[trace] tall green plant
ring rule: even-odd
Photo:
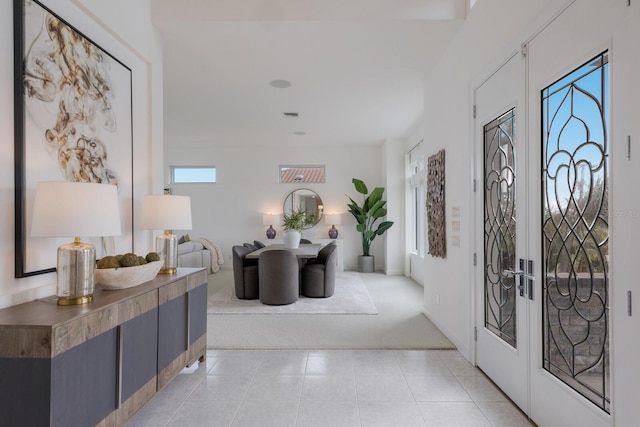
[[[371,243],[377,236],[381,235],[394,224],[390,221],[383,221],[376,227],[376,222],[381,218],[386,216],[387,212],[385,207],[386,201],[382,199],[384,191],[384,187],[377,187],[369,194],[366,184],[360,179],[353,178],[352,182],[359,193],[363,195],[363,201],[362,205],[358,205],[351,197],[347,196],[351,202],[348,206],[349,212],[353,215],[357,222],[357,231],[361,233],[363,256],[369,256]]]

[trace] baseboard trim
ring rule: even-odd
[[[436,320],[431,316],[429,314],[425,307],[422,312],[442,333],[454,344],[456,348],[467,360],[471,360],[469,351],[469,347],[456,338],[456,337],[446,326]]]

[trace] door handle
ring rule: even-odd
[[[503,275],[507,277],[519,277],[518,290],[520,296],[523,297],[525,292],[524,285],[523,276],[526,274],[522,271],[515,271],[510,269],[507,269],[503,270]]]
[[[525,259],[519,259],[519,270],[505,269],[503,271],[503,275],[507,277],[518,277],[519,281],[518,288],[519,294],[522,298],[526,294],[530,300],[534,300],[533,293],[533,282],[535,281],[533,264],[533,260],[526,260],[527,268],[526,272],[524,271],[525,265]],[[525,278],[527,282],[527,287],[525,291]]]
[[[524,271],[515,271],[510,269],[506,269],[504,270],[503,271],[503,275],[509,277],[520,276],[525,275]]]
[[[527,280],[528,287],[527,291],[529,300],[533,300],[534,299],[533,290],[533,282],[535,281],[534,270],[534,261],[532,260],[528,260],[527,265],[527,273],[525,276]]]
[[[519,277],[518,291],[520,296],[523,297],[525,296],[524,278],[526,275],[524,271],[525,259],[519,259],[519,270],[515,270],[507,269],[503,270],[503,275],[509,277]]]

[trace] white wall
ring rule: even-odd
[[[405,241],[405,201],[406,197],[405,180],[405,162],[406,140],[386,140],[382,147],[384,163],[383,168],[383,175],[385,179],[385,195],[387,202],[387,220],[395,222],[393,226],[381,237],[377,237],[373,244],[379,244],[377,239],[385,241],[385,273],[391,275],[401,275],[405,273],[406,246]]]
[[[408,181],[409,177],[408,168],[411,162],[410,158],[415,161],[415,158],[424,158],[424,123],[420,122],[412,132],[406,142],[405,153],[405,168],[403,176],[405,194],[405,198],[408,203],[410,196],[411,186]],[[405,226],[405,247],[408,254],[405,259],[405,274],[410,276],[415,281],[424,286],[425,274],[425,270],[424,253],[416,252],[418,253],[408,252],[412,248],[409,242],[413,241],[412,231],[409,226]],[[413,220],[412,218],[414,214],[408,208],[405,213],[405,224],[410,224]],[[422,217],[426,217],[426,208],[422,202],[418,208],[421,210]],[[426,179],[426,169],[419,171],[422,175],[421,181],[423,186]],[[423,162],[418,168],[426,168]],[[423,230],[427,230],[423,220]],[[427,238],[425,233],[423,233],[423,239]]]
[[[160,43],[150,24],[150,11],[149,0],[119,0],[107,2],[109,7],[96,0],[58,0],[46,2],[51,9],[92,40],[132,69],[133,89],[134,175],[134,226],[141,197],[153,189],[162,187],[162,169],[158,165],[162,165],[162,65]],[[14,136],[13,91],[7,88],[13,88],[13,2],[5,1],[0,4],[0,55],[0,81],[5,90],[0,98],[0,139],[4,148],[0,153],[0,236],[0,308],[17,304],[55,293],[55,273],[19,279],[14,279],[14,157],[13,146]],[[135,251],[146,251],[152,240],[149,232],[136,232],[134,238]],[[94,15],[94,7],[102,18],[97,21]]]
[[[425,153],[427,157],[445,148],[446,194],[446,235],[451,236],[451,207],[460,207],[461,242],[459,247],[452,247],[451,239],[447,239],[447,258],[443,259],[425,255],[425,311],[430,318],[456,345],[461,352],[469,358],[472,350],[472,252],[471,248],[472,176],[472,154],[469,148],[473,138],[471,116],[470,83],[482,73],[489,62],[499,55],[515,36],[521,33],[550,0],[519,0],[515,1],[483,0],[477,2],[470,12],[466,22],[448,48],[442,59],[427,78],[425,84]],[[506,16],[510,19],[499,19]]]
[[[217,169],[217,184],[176,184],[171,186],[173,194],[187,195],[191,197],[193,221],[193,229],[187,233],[192,237],[204,237],[211,240],[220,247],[225,256],[225,268],[231,268],[231,249],[233,245],[260,240],[268,244],[265,234],[267,226],[262,225],[262,215],[266,213],[282,213],[284,199],[288,193],[297,188],[309,188],[317,192],[322,199],[327,213],[341,213],[342,224],[338,226],[339,238],[344,239],[344,269],[356,269],[357,255],[361,254],[361,239],[355,228],[355,220],[347,211],[348,195],[361,204],[360,194],[356,192],[351,182],[352,177],[362,179],[370,188],[387,185],[382,173],[382,148],[377,146],[341,148],[337,147],[295,147],[285,146],[273,149],[260,146],[242,147],[207,147],[208,143],[179,144],[174,141],[167,141],[165,148],[165,178],[168,182],[170,166],[187,165],[214,165]],[[278,167],[283,164],[326,165],[326,182],[322,184],[279,184],[278,179]],[[381,270],[385,269],[384,239],[378,238],[372,242],[372,254],[376,256],[376,269]],[[322,222],[314,227],[303,232],[303,236],[328,238],[329,226]],[[282,237],[282,228],[274,226],[278,233],[278,237]],[[398,212],[392,215],[402,215]]]

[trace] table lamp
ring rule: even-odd
[[[90,243],[82,243],[79,236],[113,236],[121,234],[120,217],[117,189],[115,185],[92,183],[66,182],[38,182],[35,195],[31,228],[31,237],[74,237],[74,241],[60,246],[57,251],[57,283],[56,294],[58,305],[68,305],[83,304],[92,301],[95,284],[94,276],[96,261],[95,247]]]
[[[275,223],[278,224],[281,222],[280,215],[266,214],[265,215],[264,213],[262,223],[263,221],[263,225],[269,225],[269,227],[266,231],[266,237],[269,239],[273,239],[275,238],[277,233],[275,229],[271,226]]]
[[[165,274],[175,274],[177,270],[178,252],[177,254],[178,238],[170,232],[173,229],[188,230],[192,229],[191,206],[189,196],[169,195],[148,195],[143,198],[141,221],[143,229],[163,229],[165,233],[156,237],[156,250],[164,264],[158,273]]]
[[[335,225],[340,225],[341,223],[341,215],[339,214],[325,214],[325,223],[332,225],[332,228],[329,230],[328,235],[329,233],[329,238],[334,239],[338,238],[338,231],[335,227]]]

